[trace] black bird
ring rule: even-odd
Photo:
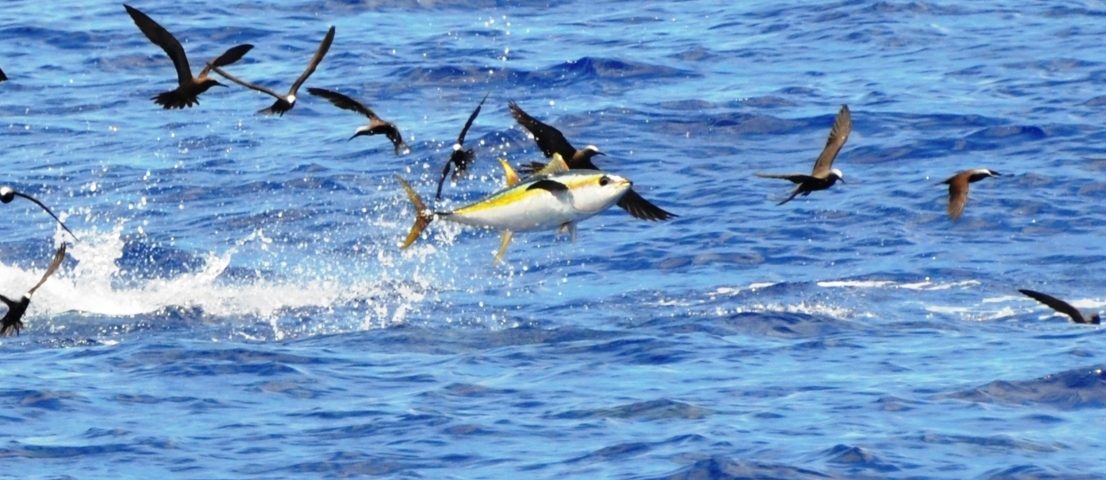
[[[559,130],[534,118],[521,109],[515,102],[511,101],[509,107],[516,121],[532,135],[545,156],[549,159],[555,153],[559,153],[571,169],[582,169],[601,170],[593,163],[592,158],[597,155],[604,155],[595,145],[589,145],[579,150],[572,146]],[[622,196],[617,205],[638,219],[662,221],[679,216],[668,212],[647,201],[631,188]],[[541,167],[541,163],[532,163],[527,170],[532,172]]]
[[[179,85],[176,89],[162,93],[150,98],[166,109],[190,107],[199,103],[198,96],[214,86],[225,86],[207,76],[211,68],[229,65],[239,61],[253,46],[249,44],[242,44],[229,49],[202,69],[198,77],[193,77],[184,49],[176,38],[164,28],[142,12],[124,3],[126,9],[139,29],[155,44],[162,48],[172,61],[177,72]]]
[[[457,141],[453,146],[451,156],[449,160],[444,166],[437,187],[436,199],[440,199],[442,187],[446,177],[450,172],[452,166],[453,168],[453,179],[455,180],[466,171],[468,167],[475,159],[475,153],[473,149],[464,149],[464,142],[466,134],[479,114],[487,96],[486,94],[467,120],[458,137]]]
[[[8,186],[2,186],[0,189],[0,202],[7,204],[13,201],[17,196],[28,200],[34,203],[44,210],[58,222],[64,230],[70,234],[76,240],[77,238],[75,234],[44,204],[32,196],[19,192]]]
[[[1019,289],[1020,292],[1048,306],[1058,312],[1069,316],[1074,323],[1087,324],[1092,324],[1096,325],[1100,324],[1100,317],[1098,313],[1093,314],[1088,317],[1067,302],[1061,300],[1046,294],[1026,289]]]
[[[250,89],[270,95],[277,98],[273,105],[257,112],[268,115],[276,114],[281,116],[294,107],[299,89],[302,85],[313,73],[328,51],[333,41],[336,29],[331,26],[305,70],[295,81],[286,95],[282,95],[269,88],[244,81],[225,72],[217,66],[213,67],[214,71],[229,80]]]
[[[32,296],[35,292],[59,267],[65,256],[66,247],[63,243],[56,252],[51,263],[37,284],[35,285],[17,301],[11,299],[0,294],[0,300],[7,305],[8,310],[0,321],[0,336],[12,334],[18,335],[23,327],[22,319],[29,305]]]
[[[957,220],[962,214],[968,200],[969,184],[992,176],[1001,176],[999,172],[984,168],[963,170],[944,181],[937,183],[937,185],[945,184],[949,184],[949,201],[947,209],[949,215],[952,220]]]
[[[337,92],[320,88],[308,88],[309,93],[326,99],[339,108],[357,112],[369,118],[370,123],[357,128],[349,140],[362,135],[370,135],[383,134],[393,143],[396,155],[400,155],[410,150],[404,142],[398,129],[393,123],[383,120],[370,109],[363,104],[347,96]]]
[[[844,183],[842,171],[832,167],[833,162],[846,141],[852,129],[851,114],[846,104],[842,106],[837,115],[824,148],[815,163],[811,174],[774,174],[756,173],[757,177],[785,179],[797,184],[795,188],[787,198],[776,205],[782,205],[790,201],[800,194],[806,196],[815,191],[827,189],[834,185],[839,179]]]

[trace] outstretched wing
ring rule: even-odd
[[[546,157],[552,157],[553,153],[558,153],[567,160],[573,158],[576,150],[567,140],[560,131],[555,128],[543,123],[527,114],[512,100],[509,104],[509,108],[516,121],[533,135],[537,144]]]
[[[222,67],[236,63],[249,51],[253,48],[253,44],[243,44],[232,47],[206,65],[200,75],[201,77],[206,75],[214,67]]]
[[[319,64],[325,56],[329,49],[333,41],[336,30],[334,26],[331,26],[308,65],[305,71],[297,79],[293,84],[290,90],[290,94],[295,95],[301,86],[316,69]]]
[[[1086,323],[1081,312],[1070,304],[1066,302],[1046,294],[1026,289],[1019,289],[1019,291],[1025,295],[1030,297],[1060,313],[1067,315],[1076,323]]]
[[[797,184],[802,183],[812,178],[811,175],[803,174],[781,174],[759,173],[759,172],[754,174],[755,176],[763,178],[785,179]]]
[[[679,216],[670,212],[663,210],[642,197],[632,189],[629,189],[616,204],[621,208],[631,214],[633,217],[644,220],[657,221],[663,221]]]
[[[172,61],[177,72],[179,84],[183,86],[192,82],[192,76],[189,64],[184,50],[180,43],[173,35],[144,13],[128,5],[124,4],[126,10],[134,22],[150,41],[162,48]]]
[[[28,291],[27,296],[30,297],[59,267],[64,259],[66,252],[66,245],[63,243],[56,252],[49,266],[37,284],[35,285]]]
[[[250,89],[270,95],[279,100],[284,96],[267,87],[251,83],[238,78],[226,72],[219,67],[212,65],[212,70],[228,80]]]
[[[370,109],[361,103],[343,94],[333,91],[320,88],[310,87],[307,89],[310,94],[322,97],[326,99],[339,108],[352,111],[357,112],[371,119],[379,119],[379,117]]]
[[[963,175],[959,175],[949,180],[949,197],[947,209],[948,214],[952,220],[957,220],[962,214],[968,200],[969,192],[969,186],[968,177]]]
[[[815,163],[813,170],[813,175],[823,177],[831,171],[832,164],[841,149],[846,142],[852,128],[851,115],[847,105],[842,105],[831,130],[825,146]]]
[[[457,144],[463,145],[465,137],[468,131],[479,114],[486,99],[488,95],[486,94],[467,120],[465,124],[458,137]]]

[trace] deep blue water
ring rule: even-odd
[[[346,139],[364,119],[304,93],[285,117],[258,116],[272,99],[240,88],[212,89],[192,110],[163,111],[148,99],[175,82],[169,62],[115,2],[8,2],[0,13],[0,123],[6,182],[50,204],[80,236],[63,268],[34,296],[21,337],[0,338],[0,477],[9,478],[735,478],[1102,478],[1106,473],[1104,330],[1070,323],[1015,291],[1025,287],[1054,293],[1089,311],[1106,307],[1105,195],[1106,5],[1099,3],[839,2],[670,2],[378,2],[334,1],[226,2],[214,7],[153,0],[134,3],[180,38],[196,67],[234,43],[257,45],[231,72],[282,90],[297,77],[329,25],[337,25],[335,45],[307,85],[335,89],[361,99],[401,128],[413,152],[398,158],[383,137]],[[667,223],[639,222],[616,208],[582,223],[575,243],[551,233],[518,234],[502,266],[491,263],[499,235],[438,224],[409,252],[397,249],[414,215],[394,176],[408,178],[427,196],[464,120],[485,93],[490,97],[467,140],[478,149],[472,177],[445,187],[447,209],[499,188],[498,156],[521,164],[541,154],[506,111],[509,99],[561,130],[576,144],[602,147],[601,167],[632,179],[641,195],[681,216]],[[0,207],[0,293],[16,297],[37,280],[63,234],[41,210],[20,200]],[[809,170],[842,103],[852,108],[854,130],[837,161],[848,182],[777,207],[790,185],[750,174]],[[964,217],[954,224],[945,214],[946,189],[935,184],[959,169],[989,167],[1007,175],[976,183]]]

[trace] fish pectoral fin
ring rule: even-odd
[[[498,250],[495,257],[495,263],[500,263],[513,237],[513,232],[509,230],[503,230],[501,233],[501,242]]]
[[[519,183],[520,179],[516,172],[504,158],[499,158],[500,164],[504,170],[505,176],[505,187],[511,187]]]
[[[576,234],[577,230],[575,222],[566,222],[559,227],[558,233],[568,233],[572,242],[575,242],[576,238]]]
[[[569,171],[569,167],[564,158],[558,153],[553,153],[552,160],[535,174],[539,176],[546,176]]]
[[[543,179],[535,182],[525,189],[528,191],[538,189],[547,190],[555,195],[562,192],[566,192],[570,189],[564,184],[555,180]]]

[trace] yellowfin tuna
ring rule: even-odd
[[[534,176],[521,180],[505,161],[500,161],[506,171],[506,187],[483,199],[451,211],[431,211],[408,183],[404,179],[398,178],[416,209],[416,220],[402,245],[404,249],[413,244],[431,221],[437,218],[466,225],[501,230],[501,243],[495,258],[497,262],[501,260],[515,232],[546,230],[557,228],[575,237],[576,223],[599,213],[615,204],[631,188],[632,182],[620,176],[594,170],[570,170],[561,155],[555,155],[553,161]]]

